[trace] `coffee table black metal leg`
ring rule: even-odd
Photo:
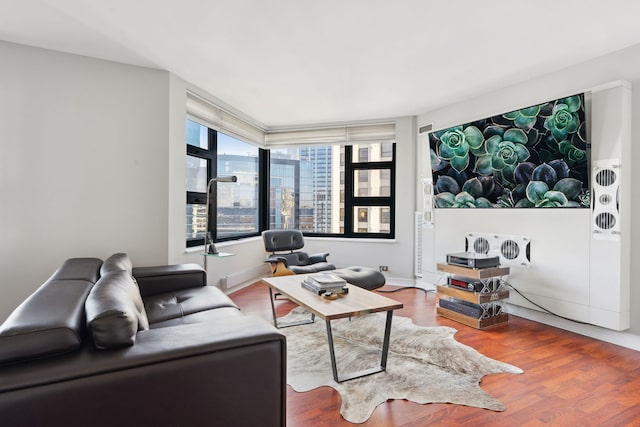
[[[327,337],[328,341],[330,356],[333,377],[336,382],[343,382],[338,377],[337,367],[336,362],[333,337],[332,332],[330,320],[326,320]]]
[[[313,323],[315,322],[315,314],[311,312],[311,319],[302,321],[289,323],[290,324],[281,325],[278,323],[275,310],[274,300],[274,296],[273,291],[271,287],[269,287],[270,296],[270,300],[273,318],[274,326],[279,329],[289,327],[301,325]]]
[[[333,338],[330,320],[326,320],[327,335],[331,362],[332,371],[334,379],[338,383],[362,377],[385,371],[387,362],[389,347],[393,311],[387,311],[381,358],[380,366],[360,371],[340,377],[338,374],[335,353]]]
[[[384,336],[381,360],[381,366],[382,370],[386,370],[386,366],[389,348],[390,340],[390,336],[392,320],[393,311],[387,311]]]

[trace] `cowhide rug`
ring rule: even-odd
[[[496,411],[504,411],[504,404],[481,390],[479,383],[484,375],[495,373],[523,373],[519,368],[484,356],[472,348],[455,341],[453,335],[458,331],[449,327],[424,327],[414,325],[410,318],[393,316],[390,350],[385,372],[340,383],[335,382],[332,375],[325,322],[317,317],[315,323],[280,329],[287,337],[287,382],[296,392],[304,392],[323,386],[330,386],[339,392],[342,398],[341,416],[352,423],[362,423],[368,419],[378,405],[390,399],[404,399],[421,404],[430,403],[451,403],[488,409]],[[379,366],[384,327],[385,315],[377,313],[332,321],[332,326],[338,373],[342,375],[368,368]],[[310,318],[310,314],[299,307],[278,321],[280,324]]]

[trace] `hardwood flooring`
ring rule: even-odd
[[[435,312],[435,294],[413,289],[383,294],[404,303],[404,309],[394,311],[397,315],[411,317],[416,324],[428,326],[445,325],[457,329],[456,339],[488,356],[517,366],[524,370],[523,375],[495,374],[484,377],[481,383],[483,389],[504,403],[507,411],[499,412],[450,404],[430,404],[422,405],[402,400],[391,400],[379,406],[364,426],[454,426],[461,425],[498,427],[503,426],[640,426],[640,352],[635,351],[510,315],[509,323],[491,330],[479,331],[439,316]],[[352,426],[339,415],[341,397],[332,388],[324,387],[305,393],[298,393],[287,387],[287,423],[288,427],[309,426]],[[259,282],[229,295],[246,313],[257,315],[272,322],[267,287]],[[277,315],[283,316],[296,306],[283,298],[276,301]],[[392,290],[398,288],[386,285],[382,290]]]

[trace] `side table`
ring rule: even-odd
[[[497,302],[509,297],[509,292],[505,287],[495,286],[497,277],[508,275],[510,271],[508,267],[496,267],[477,269],[448,264],[437,264],[437,270],[447,273],[470,278],[480,281],[485,284],[483,292],[476,292],[448,285],[436,285],[438,303],[436,310],[439,315],[478,329],[484,329],[508,323],[508,315]],[[440,301],[443,297],[470,307],[473,311],[480,313],[477,317],[449,309],[441,306]]]
[[[206,272],[207,270],[208,272],[208,260],[210,257],[217,258],[223,258],[232,256],[236,255],[233,253],[219,252],[215,254],[210,254],[205,252],[205,253],[200,254],[202,255],[204,260],[203,262],[203,266]]]

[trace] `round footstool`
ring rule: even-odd
[[[382,287],[385,283],[386,280],[384,275],[380,272],[372,268],[357,266],[351,266],[353,267],[348,267],[331,271],[334,274],[345,280],[349,283],[354,285],[371,291],[372,290]]]

